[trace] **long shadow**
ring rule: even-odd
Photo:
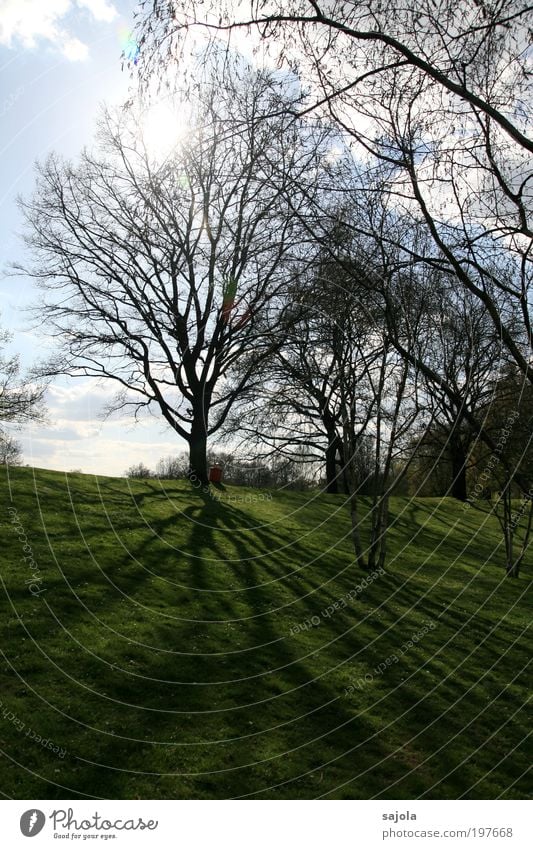
[[[157,739],[172,737],[178,721],[180,734],[195,740],[243,738],[230,744],[200,747],[200,758],[192,756],[192,749],[178,750],[183,768],[197,771],[199,762],[208,774],[193,782],[193,796],[239,796],[284,780],[287,793],[301,793],[294,777],[322,765],[325,751],[332,757],[342,757],[348,742],[364,738],[370,731],[370,723],[364,719],[354,720],[349,706],[327,682],[328,669],[319,670],[310,662],[300,660],[296,640],[277,630],[275,621],[269,614],[271,603],[270,593],[259,585],[262,579],[261,568],[253,559],[255,550],[253,540],[262,537],[268,543],[268,533],[257,529],[247,542],[241,532],[242,514],[234,508],[206,501],[198,522],[192,525],[188,547],[198,555],[217,549],[212,530],[222,528],[232,533],[232,541],[248,571],[253,587],[243,585],[238,603],[228,600],[226,616],[239,620],[240,635],[252,645],[268,646],[253,653],[253,664],[248,658],[245,667],[231,655],[222,658],[167,656],[159,657],[151,669],[157,676],[175,680],[177,675],[189,683],[182,685],[152,685],[149,701],[152,707],[161,701],[168,704],[169,692],[179,696],[180,718],[159,714],[150,714],[150,734]],[[173,643],[167,644],[172,631],[165,630],[166,647],[178,649],[199,639],[197,629],[180,627],[175,629]],[[112,681],[114,696],[129,700],[132,689],[131,681]],[[153,747],[143,746],[131,761],[142,764],[153,756]],[[209,568],[200,568],[194,578],[209,591]],[[132,779],[116,777],[112,789],[124,791]],[[107,758],[113,758],[122,747],[118,743],[107,747]],[[235,677],[243,679],[230,684],[208,684]],[[230,565],[238,584],[241,566]],[[202,604],[208,619],[212,606]],[[192,685],[191,680],[207,682],[207,686]],[[267,733],[264,729],[280,725],[281,729]],[[229,762],[231,771],[218,773]],[[310,794],[308,778],[303,795]],[[283,755],[290,749],[297,751],[292,755]],[[170,779],[160,779],[159,783],[168,784]],[[138,731],[146,730],[141,720]],[[219,714],[197,712],[217,710]],[[221,611],[218,598],[214,608]],[[386,749],[375,743],[384,755]],[[211,641],[218,645],[216,635]]]
[[[396,780],[406,793],[421,792],[443,774],[442,764],[417,765],[435,746],[430,731],[401,755],[390,757],[395,747],[419,731],[458,697],[475,674],[468,671],[452,678],[432,696],[420,665],[420,651],[409,653],[368,686],[346,698],[343,687],[370,670],[409,636],[408,629],[386,631],[375,614],[381,599],[393,594],[399,608],[407,611],[413,604],[412,589],[390,574],[372,586],[352,605],[310,629],[290,634],[290,626],[321,611],[363,577],[355,568],[317,593],[322,574],[335,574],[335,556],[298,579],[288,573],[317,553],[313,544],[297,540],[283,552],[272,552],[279,545],[280,527],[250,527],[250,514],[203,494],[188,496],[181,487],[175,495],[187,496],[188,505],[180,515],[189,526],[180,564],[174,551],[149,537],[132,542],[132,552],[150,571],[131,563],[128,553],[115,551],[104,569],[124,592],[153,610],[153,614],[126,602],[103,584],[98,589],[99,614],[128,627],[128,640],[96,628],[91,649],[108,663],[86,654],[65,635],[61,667],[80,681],[77,685],[46,666],[48,691],[58,703],[88,724],[101,729],[100,733],[69,723],[65,734],[69,756],[59,764],[51,758],[45,769],[51,783],[38,782],[42,798],[64,798],[66,792],[54,784],[58,765],[73,798],[89,793],[110,798],[225,798],[257,793],[262,798],[309,798],[333,791],[336,796],[369,798]],[[152,498],[159,504],[160,490],[140,501],[153,532],[171,543],[177,514],[151,514]],[[432,678],[459,664],[464,652],[476,641],[472,637],[465,643],[453,640],[441,664],[433,664]],[[29,705],[53,737],[64,723],[29,693]],[[57,605],[65,622],[81,638],[91,621],[77,606],[65,612],[62,601]],[[442,597],[429,596],[414,606],[417,614],[434,619],[442,610]],[[151,574],[182,577],[189,570],[192,589],[174,588]],[[95,578],[95,568],[89,560],[72,570],[81,584]],[[443,624],[448,635],[461,626],[461,614],[452,609]],[[452,796],[466,786],[460,773],[439,792]],[[53,620],[43,616],[39,632],[45,645]],[[135,634],[148,635],[155,649],[137,646]],[[511,780],[522,769],[522,757],[504,772]],[[33,764],[37,750],[27,746],[26,763]],[[482,694],[472,695],[472,711],[482,705]],[[133,505],[124,512],[124,521],[139,515]],[[460,719],[455,713],[448,726],[455,729]],[[387,620],[393,624],[394,611],[385,610]],[[285,605],[293,600],[294,618]],[[336,785],[346,782],[345,790],[334,791]],[[96,530],[90,518],[85,531]],[[447,740],[441,726],[439,741]],[[402,798],[393,790],[388,798]],[[520,664],[523,650],[514,655]],[[414,767],[414,779],[405,778]]]

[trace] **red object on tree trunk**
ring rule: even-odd
[[[215,483],[220,483],[222,479],[222,471],[223,473],[222,467],[218,464],[213,465],[215,466],[210,467],[209,472],[209,481]]]

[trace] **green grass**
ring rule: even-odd
[[[0,470],[2,501],[0,749],[0,790],[13,798],[434,798],[525,798],[531,751],[527,747],[528,647],[527,628],[531,559],[527,560],[520,580],[504,579],[498,524],[479,507],[465,512],[452,499],[393,499],[387,571],[328,618],[321,612],[352,591],[365,575],[354,564],[348,536],[349,518],[342,497],[274,491],[271,501],[247,501],[253,491],[227,487],[220,502],[192,490],[188,482],[139,482],[27,469]],[[15,508],[40,574],[32,596],[26,583],[31,573],[8,508]],[[428,622],[435,626],[403,654],[400,647]],[[37,734],[65,751],[63,758],[32,739]],[[295,628],[314,616],[320,623],[310,628]]]

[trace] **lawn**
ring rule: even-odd
[[[0,748],[0,790],[12,798],[419,798],[524,798],[530,795],[526,771],[531,761],[527,701],[530,688],[527,591],[531,583],[531,555],[519,580],[505,579],[499,529],[482,504],[466,512],[453,499],[393,499],[387,571],[360,586],[365,574],[354,565],[348,534],[350,518],[342,497],[282,491],[259,500],[257,491],[229,487],[216,491],[217,500],[182,481],[136,481],[38,470],[0,468],[2,499]]]

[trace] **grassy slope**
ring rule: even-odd
[[[451,499],[393,500],[389,568],[358,599],[312,628],[291,635],[290,629],[350,592],[363,576],[352,563],[346,511],[340,497],[275,492],[270,502],[217,501],[193,492],[187,482],[139,482],[21,469],[11,471],[11,502],[5,468],[1,468],[2,540],[0,746],[7,756],[0,760],[0,789],[14,798],[116,797],[121,798],[223,798],[247,795],[257,798],[388,798],[525,797],[526,791],[527,682],[526,597],[531,571],[529,562],[520,581],[502,580],[497,525],[480,510],[463,511]],[[15,506],[42,574],[46,593],[32,598],[24,582],[29,572],[6,508]],[[380,675],[372,672],[429,620],[437,626]],[[26,736],[28,728],[67,750],[64,760]],[[344,690],[367,673],[373,679],[347,696]],[[229,488],[221,495],[245,497],[247,490]]]

